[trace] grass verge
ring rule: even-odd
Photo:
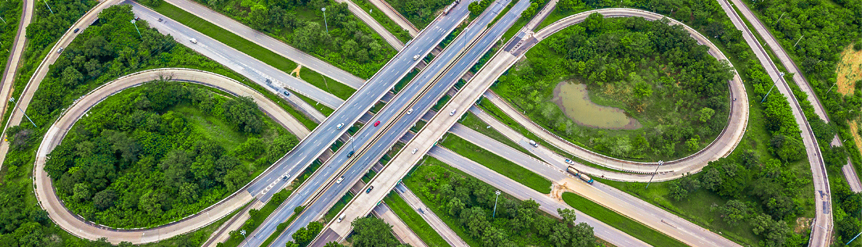
[[[552,183],[543,177],[523,167],[497,155],[483,149],[457,136],[448,134],[440,144],[445,147],[461,155],[522,184],[541,193],[546,194],[550,193]]]
[[[391,192],[388,196],[384,198],[384,201],[394,213],[412,229],[425,243],[431,247],[445,247],[450,246],[425,220],[396,193]]]

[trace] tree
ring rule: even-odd
[[[392,226],[377,218],[358,218],[351,223],[354,230],[352,245],[358,247],[392,247],[399,246],[399,242],[391,235]]]
[[[461,200],[453,196],[447,205],[449,209],[448,213],[452,216],[456,216],[460,214],[461,211],[465,208],[465,204],[460,201]]]
[[[74,193],[72,198],[77,201],[80,202],[85,201],[90,199],[90,189],[88,185],[84,183],[79,183],[74,185],[74,190],[73,188]]]
[[[333,241],[332,241],[330,242],[329,242],[323,247],[345,247],[337,242]]]
[[[249,14],[249,18],[250,26],[255,29],[262,30],[267,29],[270,25],[270,20],[269,12],[265,6],[261,4],[256,4],[251,7],[251,11]]]
[[[726,202],[724,206],[718,207],[717,208],[714,204],[712,210],[717,210],[722,214],[722,217],[725,222],[732,226],[736,226],[741,221],[747,218],[749,211],[748,207],[742,202],[738,200],[731,200]]]
[[[116,199],[116,193],[111,189],[106,189],[95,194],[93,198],[93,203],[97,210],[102,211],[114,206],[114,202]]]
[[[700,110],[700,115],[699,119],[700,121],[705,123],[710,120],[715,113],[715,111],[714,110],[710,108],[705,107]]]

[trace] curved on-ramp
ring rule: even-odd
[[[237,96],[251,96],[263,111],[300,138],[306,137],[310,131],[272,101],[253,89],[239,82],[227,77],[209,72],[189,69],[173,68],[142,71],[118,78],[92,91],[79,99],[66,109],[48,130],[38,149],[34,168],[36,196],[40,206],[48,212],[50,218],[61,228],[74,235],[85,239],[96,240],[104,237],[110,242],[116,244],[123,241],[135,244],[154,242],[197,230],[222,218],[255,199],[243,188],[219,202],[195,214],[175,222],[149,229],[116,229],[89,222],[65,208],[55,192],[52,182],[44,168],[49,153],[60,144],[67,131],[91,108],[106,98],[123,90],[156,80],[167,80],[194,83],[216,88]]]
[[[492,94],[486,98],[494,103],[509,116],[528,130],[552,145],[584,160],[607,168],[620,171],[614,180],[627,181],[641,181],[644,174],[656,173],[654,181],[664,181],[678,178],[690,173],[697,173],[710,162],[729,155],[735,148],[741,140],[747,126],[749,107],[747,94],[741,78],[735,72],[733,79],[729,81],[729,99],[730,107],[727,126],[710,144],[703,149],[689,156],[675,160],[665,162],[659,167],[657,162],[642,162],[630,161],[611,157],[597,153],[567,141],[538,125],[506,102]],[[695,30],[682,23],[659,14],[636,9],[620,8],[607,8],[582,12],[561,19],[534,33],[530,39],[523,42],[528,42],[527,46],[520,49],[528,49],[533,45],[550,36],[570,26],[583,22],[590,14],[598,13],[607,18],[640,17],[651,21],[667,19],[670,25],[681,25],[700,45],[706,45],[709,49],[709,54],[719,60],[728,61],[727,57],[711,42]],[[614,172],[593,168],[586,170],[602,171],[607,174]]]

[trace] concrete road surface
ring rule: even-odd
[[[784,95],[790,103],[794,118],[802,131],[801,136],[812,172],[814,189],[816,215],[811,227],[812,232],[809,241],[809,246],[830,246],[834,226],[831,211],[831,191],[823,159],[817,141],[797,99],[793,94],[786,80],[780,75],[780,71],[756,38],[726,0],[718,0],[719,3],[736,28],[742,31],[743,37],[752,49],[754,53],[776,85],[776,89]],[[810,101],[813,103],[818,101]]]
[[[414,37],[418,35],[419,29],[403,16],[396,10],[384,0],[368,0],[387,16],[402,28],[402,29],[407,30],[410,35]]]
[[[862,183],[859,179],[855,170],[849,158],[848,159],[848,164],[842,166],[842,172],[849,185],[850,188],[853,193],[857,193],[862,192]]]
[[[395,190],[402,199],[426,221],[432,228],[436,232],[450,245],[454,247],[468,247],[468,245],[447,225],[429,208],[408,188],[401,183],[399,183],[395,188]]]
[[[358,88],[364,84],[365,80],[349,73],[335,66],[321,60],[309,54],[303,52],[276,39],[266,34],[251,28],[233,19],[190,0],[165,0],[165,1],[198,17],[220,27],[245,39],[261,46],[273,52],[289,59],[301,65],[351,87]]]
[[[257,83],[268,90],[288,100],[294,105],[300,106],[299,109],[309,115],[318,115],[311,118],[326,118],[309,104],[293,95],[289,96],[284,95],[285,87],[297,93],[302,94],[315,101],[334,109],[342,104],[343,100],[321,89],[258,60],[231,47],[219,42],[212,38],[196,31],[135,2],[128,1],[123,3],[132,5],[134,14],[138,17],[147,21],[149,25],[163,34],[172,36],[180,43],[213,60]],[[191,38],[197,39],[197,45],[190,42]],[[270,79],[271,85],[265,82]]]
[[[217,88],[235,95],[252,97],[262,110],[277,122],[283,125],[300,137],[308,135],[308,130],[288,113],[261,94],[239,82],[218,74],[188,69],[156,69],[136,73],[119,78],[100,87],[79,99],[63,113],[59,119],[49,128],[37,152],[35,168],[35,190],[40,206],[47,211],[50,218],[60,227],[73,235],[90,240],[95,240],[104,237],[114,244],[125,241],[135,244],[154,242],[196,230],[218,220],[243,206],[254,199],[246,190],[240,190],[212,206],[194,215],[164,226],[146,229],[128,230],[113,229],[86,221],[65,208],[55,192],[52,182],[44,168],[47,156],[61,142],[67,131],[92,107],[109,96],[128,88],[161,78],[170,77],[176,81],[190,82]]]
[[[413,60],[413,56],[418,55],[424,57],[467,16],[467,11],[465,7],[456,9],[448,15],[438,17],[429,27],[424,30],[392,60],[340,107],[309,136],[280,161],[271,171],[263,175],[260,183],[252,185],[248,191],[264,202],[272,196],[272,188],[281,188],[289,182],[281,177],[284,173],[294,178],[302,172],[328,147],[348,129],[346,128],[338,129],[337,125],[342,123],[349,125],[357,120],[362,116],[421,60]],[[318,189],[329,180],[329,176],[322,176],[318,179],[312,176],[289,198],[269,217],[276,220],[267,220],[255,231],[247,241],[256,241],[258,246],[263,241],[256,238],[265,238],[276,230],[277,225],[285,221],[293,212],[293,208],[302,204]],[[317,172],[333,172],[320,167]]]
[[[735,148],[741,139],[747,126],[749,108],[747,94],[741,78],[735,74],[733,80],[729,81],[729,89],[730,95],[728,99],[730,107],[728,124],[715,140],[702,150],[687,157],[671,161],[666,161],[658,170],[662,172],[675,172],[680,174],[688,172],[698,172],[711,161],[729,155]],[[639,173],[652,173],[656,170],[657,162],[635,162],[610,157],[588,150],[561,138],[546,130],[528,118],[524,114],[493,94],[486,93],[486,99],[490,100],[514,120],[539,137],[560,149],[591,163],[626,172]],[[666,17],[659,14],[641,10],[620,8],[610,8],[587,11],[566,17],[551,24],[535,33],[523,49],[528,49],[534,44],[569,26],[582,22],[592,13],[599,13],[608,18],[633,17],[640,17],[650,20],[658,20]],[[682,25],[699,44],[708,46],[710,55],[719,60],[727,60],[726,56],[712,43],[695,30],[675,20],[670,20],[670,25]]]
[[[70,27],[52,48],[36,69],[33,75],[15,103],[16,110],[11,113],[3,130],[3,135],[5,139],[7,129],[12,126],[17,126],[22,120],[29,104],[32,99],[33,95],[37,90],[41,82],[47,74],[50,67],[59,57],[58,49],[68,46],[80,32],[73,32],[74,29],[78,29],[83,30],[95,21],[102,10],[120,2],[120,0],[104,0],[86,13]],[[4,162],[9,146],[9,142],[3,141],[0,144],[0,165]]]
[[[404,45],[395,35],[391,33],[360,7],[354,3],[350,0],[336,0],[336,2],[343,3],[347,3],[349,11],[355,15],[358,18],[367,24],[373,30],[379,34],[385,41],[397,51],[401,50]]]
[[[539,209],[544,211],[549,214],[559,218],[558,209],[574,209],[566,204],[551,198],[497,173],[460,155],[449,150],[435,146],[427,154],[486,183],[520,200],[534,200],[540,205]],[[579,211],[575,210],[577,218],[576,223],[586,223],[593,227],[595,236],[616,246],[624,246],[628,247],[641,246],[650,246],[642,241],[633,237]]]
[[[0,116],[4,115],[8,103],[11,98],[15,76],[22,62],[21,59],[23,56],[25,45],[27,41],[26,34],[26,28],[31,22],[34,10],[35,9],[34,4],[35,1],[31,0],[32,1],[22,1],[22,11],[16,35],[13,42],[11,52],[1,79],[0,80],[0,96]],[[5,149],[2,153],[4,157],[0,157],[0,168],[2,168],[2,164],[5,157]],[[5,128],[3,132],[5,133]]]
[[[563,160],[554,160],[558,164],[552,165],[542,161],[462,125],[454,125],[451,132],[478,146],[525,168],[557,184],[562,184],[584,197],[605,207],[641,223],[691,246],[739,246],[739,245],[723,237],[664,210],[628,194],[597,182],[591,186],[565,172],[566,167]]]

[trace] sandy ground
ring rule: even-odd
[[[300,71],[302,67],[302,65],[297,65],[297,67],[289,73],[291,74],[291,75],[295,73],[295,77],[299,78],[301,79],[300,75]]]
[[[862,79],[862,51],[856,51],[852,48],[853,44],[850,44],[845,48],[841,54],[841,60],[836,68],[837,78],[837,91],[844,95],[854,93],[854,87],[856,82]]]

